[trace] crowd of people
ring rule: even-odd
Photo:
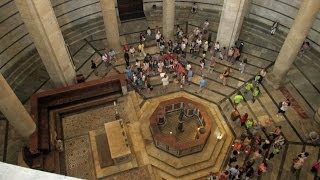
[[[128,81],[139,91],[143,90],[150,94],[154,88],[151,83],[151,76],[160,76],[160,83],[162,84],[161,93],[167,93],[170,83],[178,83],[181,89],[185,88],[193,83],[193,77],[197,68],[193,68],[195,65],[186,59],[188,53],[195,59],[200,58],[199,64],[200,68],[200,79],[198,83],[200,89],[195,93],[201,93],[207,84],[206,77],[211,75],[218,61],[227,61],[230,65],[221,73],[219,73],[219,78],[224,86],[228,86],[228,78],[231,73],[231,67],[237,63],[240,74],[245,73],[246,67],[248,60],[241,57],[244,46],[244,42],[238,42],[233,46],[228,49],[225,47],[220,47],[219,41],[211,42],[208,38],[210,24],[208,20],[204,20],[202,27],[195,27],[191,33],[184,32],[183,28],[177,26],[173,39],[167,39],[162,34],[159,27],[152,29],[149,26],[144,33],[140,33],[138,46],[128,46],[126,43],[123,48],[126,66],[124,72],[126,73]],[[280,153],[286,143],[286,140],[281,131],[281,126],[277,126],[272,132],[266,132],[266,129],[259,124],[254,122],[253,118],[246,113],[241,116],[236,107],[245,99],[240,91],[234,97],[233,101],[235,110],[232,115],[232,120],[240,119],[240,126],[244,129],[240,137],[234,141],[229,159],[229,169],[218,174],[216,178],[220,180],[247,179],[262,175],[268,171],[269,161]],[[244,95],[251,94],[253,104],[261,93],[259,87],[267,72],[265,68],[261,70],[252,81],[249,81],[244,84]],[[293,173],[300,169],[309,155],[309,152],[301,152],[292,162],[292,171]],[[102,55],[102,60],[106,66],[117,60],[116,53],[111,49]],[[150,54],[145,52],[146,42],[149,39],[154,39],[160,53]],[[280,103],[277,116],[286,112],[290,105],[290,101],[287,100]],[[311,171],[316,173],[320,166],[320,161],[313,163]],[[275,22],[272,27],[270,33],[273,35],[278,27],[279,23]],[[249,156],[244,163],[237,163],[240,156]],[[301,53],[308,49],[309,44],[304,43],[302,47]],[[195,3],[191,10],[193,14],[197,12],[197,7]],[[92,69],[96,69],[96,66],[92,60]],[[266,135],[266,139],[262,138],[261,131]],[[134,63],[130,62],[130,59],[134,59]]]
[[[248,113],[240,114],[236,107],[243,101],[243,96],[239,92],[234,98],[234,110],[231,114],[231,119],[235,121],[239,120],[242,131],[240,137],[234,141],[229,159],[229,169],[217,174],[216,179],[220,180],[249,179],[260,176],[264,173],[268,172],[269,168],[269,161],[280,153],[287,141],[283,135],[281,126],[276,126],[273,131],[267,132],[266,128],[257,122],[254,121],[253,118],[248,115]],[[292,161],[291,172],[294,173],[298,172],[303,166],[309,154],[308,152],[303,152],[296,155]],[[291,103],[289,99],[287,99],[280,103],[278,108],[277,115],[286,113]],[[316,174],[320,167],[320,160],[312,163],[311,172]],[[245,161],[238,162],[240,156]],[[319,139],[319,135],[317,134],[313,137]],[[208,179],[212,179],[214,177],[209,175]],[[261,133],[265,135],[264,139]],[[252,83],[250,87],[253,87]]]
[[[232,66],[236,61],[240,61],[240,57],[244,46],[244,42],[239,42],[229,49],[220,46],[219,42],[211,42],[208,38],[209,34],[208,31],[210,24],[208,20],[204,20],[202,27],[195,27],[192,32],[187,33],[178,25],[176,28],[173,39],[165,39],[161,32],[159,26],[152,30],[149,26],[144,33],[140,33],[139,44],[136,51],[134,46],[124,46],[124,58],[126,62],[126,67],[125,71],[130,82],[139,90],[146,90],[149,94],[153,89],[150,83],[150,77],[156,75],[160,75],[163,88],[163,93],[167,93],[168,85],[172,82],[179,83],[182,89],[193,83],[194,69],[189,61],[187,61],[186,56],[189,52],[192,58],[202,58],[199,62],[201,78],[197,84],[199,84],[199,90],[195,93],[201,93],[206,84],[206,77],[213,72],[218,60],[223,61],[228,61]],[[146,39],[154,39],[159,51],[159,53],[151,55],[147,53],[145,53]],[[227,80],[231,72],[231,68],[227,67],[220,75],[221,83],[226,86],[228,82]],[[246,61],[244,58],[239,65],[239,71],[244,74]],[[131,58],[135,59],[135,64],[130,63]]]

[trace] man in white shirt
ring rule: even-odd
[[[160,31],[158,31],[155,36],[158,48],[160,45],[160,41],[161,35]]]
[[[208,19],[206,19],[203,25],[203,31],[208,29],[209,25]]]
[[[191,69],[191,65],[189,61],[186,66],[186,70],[189,71]]]
[[[215,53],[216,52],[218,52],[220,48],[219,42],[217,41],[214,46]]]
[[[198,8],[195,2],[194,2],[191,9],[191,13],[196,13],[196,12]]]
[[[167,92],[167,88],[169,84],[169,77],[165,74],[163,78],[161,79],[163,87],[163,93],[166,93]]]

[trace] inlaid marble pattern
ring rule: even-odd
[[[63,117],[63,128],[64,138],[67,139],[82,135],[87,135],[88,132],[96,129],[102,127],[104,123],[109,122],[115,120],[115,112],[113,103],[112,103],[94,108],[88,109],[86,111],[74,113]],[[123,105],[120,103],[118,103],[117,108],[121,118],[126,118],[126,117]]]
[[[88,179],[94,179],[94,169],[92,163],[92,157],[90,149],[90,145],[88,132],[92,130],[100,129],[104,123],[116,120],[114,114],[114,105],[112,102],[107,104],[96,107],[90,108],[84,111],[79,112],[75,112],[66,115],[62,117],[64,138],[66,171],[68,176],[70,176]],[[123,100],[118,99],[120,103],[117,103],[117,108],[121,118],[126,119],[127,117],[124,108]]]
[[[150,180],[150,174],[148,168],[148,166],[144,166],[142,167],[133,169],[120,173],[116,175],[110,176],[106,178],[103,178],[103,180],[130,180]]]
[[[85,136],[81,136],[66,140],[65,143],[65,151],[66,169],[67,175],[70,176],[82,178],[91,179],[93,178],[92,175],[91,171],[92,167],[90,163],[91,163],[91,156],[89,148],[89,136],[87,135],[83,135]]]

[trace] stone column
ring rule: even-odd
[[[27,138],[36,130],[36,126],[30,115],[28,113],[22,104],[8,84],[0,72],[0,75],[0,107],[0,111],[2,112],[9,122],[20,135],[26,138]]]
[[[300,8],[292,26],[290,29],[285,41],[282,47],[274,65],[272,73],[268,74],[265,80],[276,89],[278,89],[284,81],[286,76],[300,49],[305,39],[308,34],[311,27],[319,11],[320,7],[320,0],[302,0],[301,3]]]
[[[104,23],[107,41],[107,44],[109,48],[113,48],[116,52],[122,51],[120,50],[122,49],[120,43],[119,30],[118,23],[114,0],[100,0],[101,7]]]
[[[320,107],[319,107],[314,116],[315,121],[319,123],[320,123]]]
[[[52,7],[50,0],[15,0],[15,3],[18,9],[22,19],[27,29],[30,34],[44,64],[49,75],[51,79],[57,87],[62,87],[74,84],[76,75],[74,66],[71,59],[66,47],[65,42]]]
[[[173,42],[174,38],[174,32],[175,14],[175,0],[163,0],[163,17],[162,15],[163,21],[163,35],[164,37],[167,41],[171,39]]]
[[[248,11],[250,6],[251,0],[224,0],[221,17],[220,16],[220,21],[216,41],[219,41],[220,45],[220,47],[226,47],[228,48],[233,46],[237,40],[240,34],[241,29],[244,18]]]

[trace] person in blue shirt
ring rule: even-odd
[[[206,83],[206,79],[205,81],[204,77],[203,75],[199,82],[199,89],[197,93],[201,93],[204,88],[204,87]]]
[[[116,62],[116,54],[114,50],[112,49],[110,49],[108,53],[108,55],[110,58],[110,60],[115,60]]]
[[[132,79],[133,73],[130,66],[126,66],[128,67],[123,71],[126,73],[128,79]]]
[[[187,75],[188,75],[188,84],[190,85],[192,81],[193,73],[192,69],[190,68]]]

